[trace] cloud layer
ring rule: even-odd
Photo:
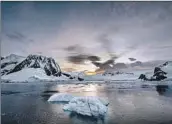
[[[1,42],[3,56],[14,53],[22,55],[27,55],[31,53],[36,54],[41,54],[53,57],[60,63],[70,62],[75,63],[84,64],[84,61],[99,61],[102,63],[110,60],[114,60],[117,62],[128,62],[135,61],[127,58],[133,58],[140,61],[159,60],[159,59],[166,60],[172,59],[170,54],[172,43],[172,21],[172,2],[2,2],[2,44]]]

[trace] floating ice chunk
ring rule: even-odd
[[[50,102],[68,102],[72,99],[74,98],[71,94],[63,93],[55,93],[57,94],[53,94],[48,100]]]
[[[100,116],[104,116],[106,114],[107,110],[107,105],[106,107],[107,103],[105,106],[105,102],[104,104],[98,97],[94,97],[88,96],[90,97],[86,96],[88,97],[75,97],[66,105],[65,105],[63,109],[68,111],[75,112],[78,114],[84,115],[97,117]]]

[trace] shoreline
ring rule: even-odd
[[[51,83],[60,84],[73,84],[77,85],[82,84],[88,85],[89,84],[109,84],[118,83],[116,84],[121,83],[121,84],[124,83],[128,83],[132,85],[133,84],[143,84],[141,85],[148,84],[161,85],[162,83],[162,85],[166,84],[167,85],[172,84],[172,80],[156,81],[149,81],[133,80],[118,80],[102,81],[103,80],[99,81],[95,80],[77,81],[62,80],[52,81],[47,81],[43,80],[42,82],[42,80],[36,81],[10,81],[2,80],[1,78],[1,84],[40,84],[38,83],[45,84]]]

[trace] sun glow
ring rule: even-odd
[[[87,71],[86,70],[85,75],[96,75],[96,72],[92,71]]]
[[[65,62],[60,63],[60,68],[61,66],[62,71],[71,71],[69,72],[74,71],[80,71],[89,70],[89,72],[93,72],[98,68],[92,64],[87,64],[89,63],[85,64],[76,64],[67,62],[63,61]]]

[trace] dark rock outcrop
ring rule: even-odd
[[[157,85],[156,87],[156,91],[160,94],[158,95],[162,95],[168,90],[169,86],[167,85]]]
[[[75,77],[70,76],[69,79],[74,79]]]
[[[144,80],[148,80],[148,79],[145,74],[141,74],[138,79]]]
[[[119,71],[115,72],[109,71],[104,72],[102,75],[105,76],[110,75],[108,76],[120,75],[121,74],[134,75],[134,73],[121,72]]]
[[[141,74],[138,79],[142,79],[148,81],[160,81],[166,79],[167,78],[166,74],[167,76],[167,72],[164,72],[162,69],[163,67],[168,65],[168,62],[165,63],[157,67],[155,67],[153,76],[149,79],[145,76],[147,75]]]
[[[83,81],[85,79],[78,77],[79,82],[80,81]]]
[[[67,77],[71,77],[71,75],[63,72],[62,74],[66,76]]]
[[[3,58],[5,57],[1,57],[1,60],[5,59]]]
[[[62,72],[62,76],[63,75],[67,77],[69,77],[69,79],[75,79],[75,76],[73,76],[69,74]]]
[[[17,62],[4,62],[6,63],[1,63],[1,69],[2,69],[9,65],[13,64],[17,64]]]
[[[153,78],[157,80],[155,81],[160,81],[166,79],[167,78],[166,75],[167,73],[163,71],[162,71],[160,67],[155,67],[154,72]]]
[[[7,74],[9,70],[5,69],[3,70],[1,70],[1,76],[6,74],[6,72]]]

